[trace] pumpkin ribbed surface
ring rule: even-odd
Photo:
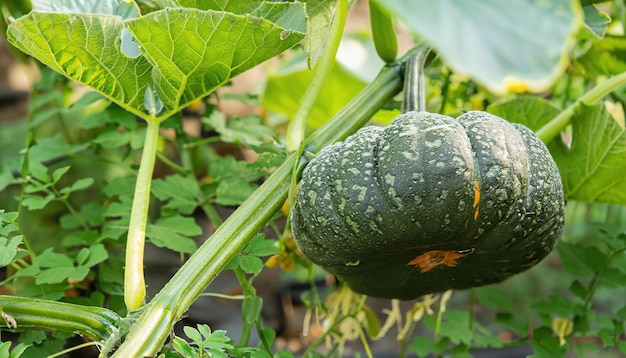
[[[324,148],[305,168],[292,213],[292,231],[298,245],[309,259],[348,284],[354,291],[376,297],[408,299],[449,289],[462,289],[501,281],[536,264],[552,250],[562,232],[564,203],[562,186],[557,168],[545,145],[528,129],[487,113],[474,111],[456,118],[423,112],[410,112],[400,115],[387,127],[366,126],[344,141]]]

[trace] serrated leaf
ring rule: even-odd
[[[13,223],[4,223],[0,218],[0,235],[3,236],[7,236],[12,233],[19,230],[19,226]]]
[[[220,181],[216,191],[217,196],[215,200],[217,204],[228,206],[234,206],[242,203],[256,190],[257,186],[244,179],[234,179],[232,180]]]
[[[192,357],[196,355],[196,351],[183,339],[179,337],[175,337],[173,343],[173,347],[175,351],[183,355],[183,357]],[[187,326],[183,327],[186,328]]]
[[[626,71],[626,38],[622,36],[608,36],[600,39],[592,41],[591,46],[586,52],[575,60],[575,67],[584,75],[590,77],[616,75]]]
[[[193,253],[197,248],[197,244],[190,236],[200,235],[203,231],[196,223],[193,218],[178,216],[161,218],[153,224],[148,224],[146,235],[155,246],[167,248],[182,253]]]
[[[202,343],[203,339],[201,335],[198,330],[192,327],[188,326],[183,326],[183,331],[188,338],[197,343]]]
[[[580,105],[571,121],[572,125],[572,139],[570,148],[561,142],[551,147],[551,151],[555,159],[561,175],[566,199],[622,205],[626,205],[626,188],[623,184],[626,170],[626,131],[608,113],[603,104],[588,106]]]
[[[583,300],[587,299],[587,289],[583,286],[579,280],[574,280],[570,286],[569,288],[570,292],[571,292],[579,298]]]
[[[60,283],[67,280],[73,272],[74,272],[75,268],[71,266],[65,266],[61,267],[55,267],[43,270],[37,275],[35,282],[37,285],[46,284],[51,284]]]
[[[52,183],[56,183],[63,175],[69,171],[70,167],[71,166],[66,166],[57,169],[53,171],[52,176]]]
[[[615,335],[612,329],[602,329],[598,331],[598,335],[601,339],[603,344],[603,347],[610,347],[615,345]]]
[[[151,99],[160,101],[166,111],[156,114],[160,119],[168,117],[192,101],[211,92],[232,77],[266,60],[291,47],[301,40],[304,35],[298,28],[304,26],[304,12],[301,4],[284,4],[283,8],[292,14],[293,8],[298,8],[301,17],[291,16],[285,23],[293,24],[295,28],[284,28],[264,19],[248,15],[236,15],[232,13],[181,8],[159,10],[135,19],[126,20],[117,16],[85,14],[66,14],[33,12],[20,18],[10,25],[7,34],[10,42],[24,52],[35,57],[58,72],[93,88],[131,112],[145,118],[150,118],[150,110],[156,110],[155,106],[148,107],[146,103],[146,93],[152,91]],[[142,56],[130,57],[121,49],[123,29],[130,31],[142,52]]]
[[[83,265],[89,256],[89,249],[87,248],[82,248],[78,253],[76,257],[76,261],[79,265]]]
[[[228,12],[241,15],[249,15],[265,19],[277,25],[286,29],[290,29],[304,33],[305,29],[303,19],[302,4],[291,4],[283,2],[250,0],[225,1],[221,0],[178,0],[179,6],[195,8],[203,10],[214,10]],[[308,0],[306,5],[309,6]]]
[[[95,244],[89,248],[89,253],[87,261],[82,265],[89,267],[94,266],[104,261],[108,258],[108,252],[105,247],[101,244]]]
[[[259,257],[255,256],[247,255],[240,255],[239,265],[245,273],[250,274],[259,274],[262,270],[264,266],[262,261]]]
[[[275,135],[274,131],[263,123],[261,117],[257,116],[248,116],[241,118],[233,118],[227,121],[225,116],[222,112],[214,111],[211,116],[203,118],[202,122],[210,126],[218,132],[222,141],[230,143],[241,144],[248,146],[258,146],[268,142],[273,142]]]
[[[115,129],[107,129],[99,132],[96,137],[92,141],[93,143],[98,144],[105,148],[117,148],[128,144],[131,140],[132,136],[132,132],[122,132]]]
[[[81,281],[85,279],[86,278],[90,271],[90,267],[82,266],[77,266],[79,267],[75,267],[73,271],[69,273],[68,279],[74,280],[77,281]]]
[[[503,310],[509,312],[514,311],[513,303],[511,299],[505,292],[500,289],[493,287],[479,287],[481,288],[474,289],[474,291],[480,304],[495,310]]]
[[[496,102],[488,106],[487,111],[508,121],[514,123],[519,123],[529,128],[535,132],[555,117],[562,111],[559,108],[542,98],[526,96],[522,96],[514,98]]]
[[[11,263],[17,254],[18,250],[18,246],[22,243],[23,237],[22,235],[18,235],[13,237],[9,239],[5,237],[0,237],[0,267],[4,267]]]
[[[106,184],[102,190],[105,195],[110,198],[117,196],[123,197],[133,195],[136,182],[136,177],[129,176],[127,177],[119,177],[112,180],[107,184]]]
[[[30,347],[31,346],[23,343],[21,343],[15,346],[12,348],[10,355],[7,356],[10,358],[15,358],[22,357],[26,349]],[[7,343],[10,347],[12,342],[5,342],[2,344]]]
[[[47,170],[47,167],[41,165],[40,163],[77,153],[89,147],[90,143],[72,144],[68,144],[62,139],[60,133],[49,137],[38,139],[37,140],[36,144],[31,147],[28,153],[29,159],[31,161],[30,166],[30,170],[34,170],[33,165],[37,165],[42,167]]]
[[[415,34],[427,41],[455,72],[468,75],[494,93],[502,94],[510,90],[539,92],[547,89],[564,71],[568,62],[568,53],[575,43],[575,37],[583,23],[583,14],[578,0],[560,1],[528,0],[509,2],[494,0],[471,2],[460,0],[440,0],[435,2],[428,0],[375,0],[399,19]]]
[[[625,287],[624,278],[624,273],[617,268],[606,268],[602,273],[600,281],[600,286],[611,289],[621,289]]]
[[[582,246],[564,242],[560,242],[557,247],[562,263],[566,270],[567,270],[577,277],[582,278],[590,276],[593,272],[593,271],[586,261],[585,250]]]
[[[36,195],[24,195],[23,199],[20,204],[26,207],[30,210],[38,210],[42,209],[55,199],[54,194],[50,194],[44,197]]]
[[[441,332],[446,332],[446,337],[450,339],[451,342],[459,344],[460,343],[470,343],[473,337],[473,333],[469,323],[470,322],[469,311],[453,310],[447,310],[444,315],[444,319],[441,323]]]
[[[207,338],[211,336],[212,334],[212,332],[210,328],[207,324],[199,324],[196,326],[199,333],[205,338]]]
[[[73,260],[64,254],[57,253],[53,251],[53,248],[48,248],[36,257],[34,262],[37,266],[42,267],[53,267],[66,266],[73,267]]]
[[[177,174],[170,175],[163,179],[158,179],[153,181],[151,189],[153,194],[160,200],[166,202],[165,207],[174,209],[183,214],[191,214],[198,205],[197,198],[200,188],[199,183],[193,178],[184,176]]]
[[[119,198],[120,202],[113,202],[105,209],[104,214],[105,217],[116,217],[129,218],[131,210],[132,204],[132,199],[128,196],[125,195]]]
[[[5,224],[3,223],[11,222],[15,222],[19,216],[19,212],[12,211],[8,212],[7,213],[4,209],[0,209],[0,223]]]
[[[551,295],[549,298],[535,303],[531,305],[532,309],[539,313],[543,313],[548,314],[555,316],[559,316],[566,317],[571,315],[576,312],[575,310],[576,304],[572,301],[560,296]]]
[[[265,234],[259,234],[252,238],[244,250],[245,254],[252,255],[261,257],[266,256],[273,255],[278,253],[278,248],[275,244],[274,240],[265,239]]]
[[[418,355],[418,357],[425,357],[429,355],[432,350],[433,344],[432,339],[424,336],[417,336],[411,345],[410,349]]]
[[[72,184],[67,190],[70,192],[78,191],[83,190],[90,187],[94,182],[94,179],[90,177],[86,177],[88,178],[83,178],[79,179]]]

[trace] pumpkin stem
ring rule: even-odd
[[[403,98],[401,110],[403,114],[412,111],[425,111],[426,109],[424,75],[424,68],[426,60],[428,56],[429,48],[425,48],[416,52],[408,58],[404,64],[404,75]]]

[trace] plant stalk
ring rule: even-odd
[[[0,326],[3,330],[13,328],[19,331],[33,329],[62,331],[72,333],[78,332],[97,341],[108,339],[116,328],[120,326],[122,320],[115,312],[100,307],[86,306],[54,301],[22,297],[1,295],[0,300],[0,310],[4,317],[10,317],[15,320],[15,325],[7,324],[6,320],[0,320]]]
[[[599,84],[584,94],[549,122],[537,131],[536,134],[545,144],[551,141],[560,134],[560,132],[566,128],[578,107],[582,104],[590,105],[601,99],[603,97],[624,85],[626,85],[626,71]]]
[[[282,205],[286,199],[290,184],[293,167],[299,159],[296,153],[291,153],[280,167],[242,204],[188,260],[157,295],[145,306],[137,320],[131,328],[126,338],[113,357],[130,357],[155,356],[170,333],[175,322],[182,316],[201,293],[231,259],[243,249],[247,243],[265,224]],[[400,91],[402,85],[399,64],[384,68],[375,80],[370,84],[328,123],[314,133],[309,141],[308,149],[316,152],[323,147],[346,137],[364,125],[379,108]],[[297,176],[304,167],[300,166]],[[111,352],[102,352],[106,355]]]
[[[425,87],[424,76],[424,68],[428,54],[428,50],[416,52],[408,58],[405,64],[404,76],[403,97],[401,112],[406,113],[412,111],[425,111],[426,109]]]
[[[125,264],[124,298],[127,309],[131,311],[139,309],[143,304],[146,293],[143,264],[144,250],[147,221],[148,215],[151,184],[157,150],[159,135],[159,126],[160,122],[155,120],[147,120],[147,127],[145,141],[135,188],[127,240]]]
[[[304,93],[299,107],[287,130],[286,137],[286,148],[288,152],[296,151],[304,139],[307,119],[317,99],[333,68],[345,25],[348,11],[348,0],[338,0],[337,7],[329,33],[327,44],[319,61],[315,67],[315,72],[311,82]]]

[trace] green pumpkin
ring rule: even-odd
[[[375,297],[409,299],[450,289],[463,289],[498,282],[535,265],[553,249],[562,232],[564,202],[562,186],[558,170],[547,148],[529,129],[484,112],[473,111],[456,118],[423,112],[410,112],[400,115],[387,127],[366,126],[344,141],[324,148],[305,168],[292,213],[292,229],[295,240],[308,258],[349,285],[354,291]]]

